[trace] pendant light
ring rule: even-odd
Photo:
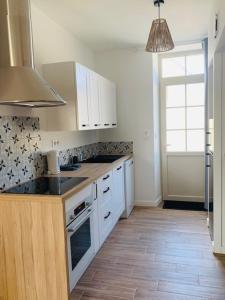
[[[158,15],[158,19],[153,20],[146,48],[147,53],[148,52],[154,52],[156,53],[161,52],[165,52],[173,49],[174,47],[174,43],[168,26],[166,20],[160,17],[160,4],[164,4],[164,0],[154,0],[154,6],[157,6],[159,14]]]

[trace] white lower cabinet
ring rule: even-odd
[[[118,220],[121,216],[125,209],[125,191],[124,172],[124,165],[122,164],[113,169],[113,171],[112,198],[112,202],[114,214],[113,219],[114,217],[114,224],[116,224]]]
[[[93,231],[94,249],[95,254],[97,253],[100,248],[100,244],[99,227],[99,221],[98,206],[97,189],[97,183],[96,181],[93,185],[93,189],[94,189],[93,193],[94,197],[93,207],[94,209],[93,216],[93,220],[94,226]]]
[[[108,199],[100,208],[99,212],[99,216],[100,240],[100,245],[102,245],[111,231],[113,227],[113,216],[112,207],[110,199]]]
[[[124,168],[122,163],[110,172],[101,177],[97,182],[97,187],[98,209],[98,216],[99,236],[100,246],[102,245],[110,233],[122,214],[125,208],[124,185]]]

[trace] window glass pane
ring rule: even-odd
[[[188,130],[187,133],[187,151],[204,151],[204,130]]]
[[[188,56],[186,57],[186,61],[187,75],[204,74],[204,55],[202,54],[198,55],[194,55]]]
[[[168,108],[166,114],[167,125],[166,128],[169,129],[185,129],[185,108]]]
[[[204,127],[204,107],[188,107],[187,110],[187,129],[203,129]]]
[[[181,151],[181,152],[185,151],[185,131],[183,130],[179,130],[181,131],[167,131],[167,151],[172,152],[177,152]]]
[[[164,58],[162,61],[162,76],[165,77],[163,78],[168,77],[185,76],[185,57],[177,57],[173,58]]]
[[[172,107],[185,106],[185,85],[171,85],[166,87],[166,106],[168,107]]]
[[[204,105],[205,103],[205,87],[204,83],[197,83],[195,84],[188,84],[187,87],[187,106],[195,106]]]

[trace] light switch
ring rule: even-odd
[[[150,139],[151,134],[150,129],[146,129],[144,132],[144,139],[147,139],[145,140]]]

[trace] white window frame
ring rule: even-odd
[[[163,152],[167,152],[171,154],[180,155],[185,155],[190,156],[191,154],[196,155],[202,156],[205,150],[196,152],[192,151],[167,151],[167,147],[166,142],[167,141],[166,134],[167,129],[166,128],[166,108],[165,101],[166,97],[165,92],[167,84],[168,85],[190,84],[199,83],[205,82],[205,74],[189,75],[163,78],[162,75],[162,60],[165,58],[173,58],[187,56],[202,54],[204,54],[204,50],[195,50],[191,51],[186,51],[163,54],[159,55],[159,64],[160,86],[160,97],[161,125],[161,143],[163,148]],[[185,128],[186,132],[187,128]],[[185,66],[186,68],[186,63]]]

